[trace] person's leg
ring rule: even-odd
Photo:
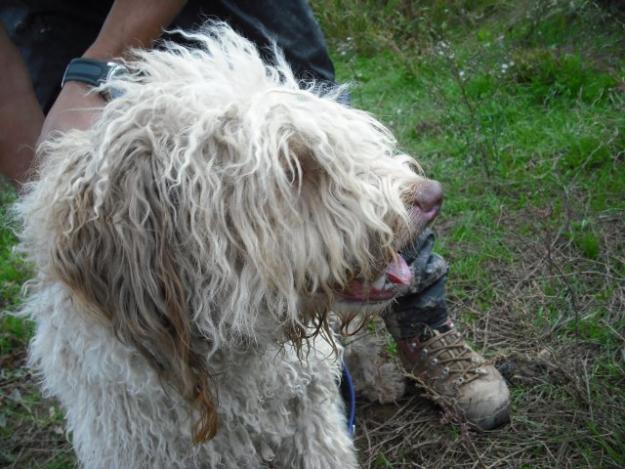
[[[444,259],[433,251],[435,239],[434,233],[430,229],[426,229],[418,238],[409,249],[404,250],[402,254],[413,274],[413,282],[408,292],[396,300],[390,313],[385,315],[385,322],[389,330],[396,339],[410,338],[422,335],[427,328],[447,331],[452,325],[449,320],[445,294],[445,285],[447,278],[448,266]]]
[[[440,403],[453,405],[471,422],[483,429],[495,428],[508,421],[510,402],[509,392],[504,379],[492,365],[485,364],[484,359],[466,344],[448,316],[445,292],[448,267],[443,258],[432,251],[434,244],[434,234],[428,229],[417,240],[411,248],[402,253],[412,270],[414,281],[410,292],[397,300],[393,307],[384,317],[387,328],[398,344],[399,356],[406,370],[419,380]]]
[[[0,75],[0,172],[16,184],[24,182],[34,156],[34,146],[41,129],[44,116],[36,97],[34,89],[26,66],[18,50],[13,44],[1,22],[0,25],[0,70],[4,70]]]

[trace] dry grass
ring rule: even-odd
[[[563,227],[549,229],[540,225],[540,218],[549,215],[536,213],[537,229],[532,235],[512,236],[517,219],[503,216],[500,221],[511,235],[505,242],[520,260],[512,271],[494,259],[489,262],[487,275],[494,279],[487,309],[480,305],[481,291],[465,285],[463,299],[451,299],[452,308],[460,323],[469,318],[464,327],[466,337],[487,355],[508,381],[513,397],[512,419],[509,425],[491,432],[478,432],[452,413],[439,409],[423,397],[423,389],[416,389],[396,405],[383,406],[361,402],[358,409],[357,443],[362,452],[363,466],[368,468],[401,467],[447,468],[540,467],[621,467],[625,462],[624,384],[625,334],[611,325],[621,324],[625,315],[625,277],[621,275],[625,241],[622,235],[625,228],[624,211],[601,216],[597,228],[608,254],[604,259],[590,260],[579,255],[571,240],[562,237]],[[550,318],[537,318],[536,312],[552,307],[556,313]],[[552,294],[547,293],[547,284],[554,287]]]
[[[446,188],[447,198],[437,225],[440,249],[450,262],[449,296],[452,313],[471,343],[499,368],[510,384],[513,402],[511,424],[498,430],[482,434],[462,423],[453,412],[444,412],[422,397],[416,387],[398,404],[382,406],[359,400],[356,440],[364,467],[516,467],[625,467],[625,176],[625,65],[623,20],[586,0],[512,0],[441,1],[315,0],[314,5],[331,44],[340,80],[356,82],[354,104],[375,113],[394,129],[400,140]],[[73,454],[62,429],[62,415],[55,402],[42,399],[24,364],[25,347],[31,332],[27,323],[0,317],[0,467],[72,468]],[[18,289],[29,273],[9,251],[15,240],[0,226],[0,308],[14,308],[19,300]],[[0,224],[5,220],[3,209],[10,202],[5,193],[0,199]]]

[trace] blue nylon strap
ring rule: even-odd
[[[342,374],[342,378],[344,385],[347,389],[348,393],[349,402],[347,402],[348,408],[347,422],[348,428],[348,432],[352,437],[355,431],[356,409],[356,399],[355,390],[352,379],[351,375],[344,361],[343,363]]]

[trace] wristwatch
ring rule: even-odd
[[[61,86],[64,86],[67,81],[78,81],[96,87],[114,78],[117,78],[127,73],[127,68],[121,64],[111,61],[103,61],[85,58],[74,58],[69,63],[63,75]],[[109,89],[103,94],[106,99],[113,99],[122,95],[121,90],[113,89]]]

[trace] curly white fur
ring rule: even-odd
[[[418,227],[412,226],[406,207],[424,179],[416,174],[413,159],[397,153],[393,136],[369,114],[336,103],[341,89],[322,93],[312,84],[302,87],[278,52],[274,64],[264,64],[255,47],[221,23],[186,35],[197,44],[193,50],[169,43],[161,50],[139,51],[128,65],[133,74],[109,85],[123,90],[123,96],[107,104],[98,122],[90,130],[68,132],[42,144],[38,181],[32,183],[16,210],[23,221],[22,246],[39,271],[25,313],[36,321],[37,329],[31,348],[31,364],[41,372],[45,389],[62,401],[80,463],[87,468],[263,467],[346,468],[358,466],[336,385],[340,372],[340,357],[325,324],[335,294],[357,276],[371,281]]]

